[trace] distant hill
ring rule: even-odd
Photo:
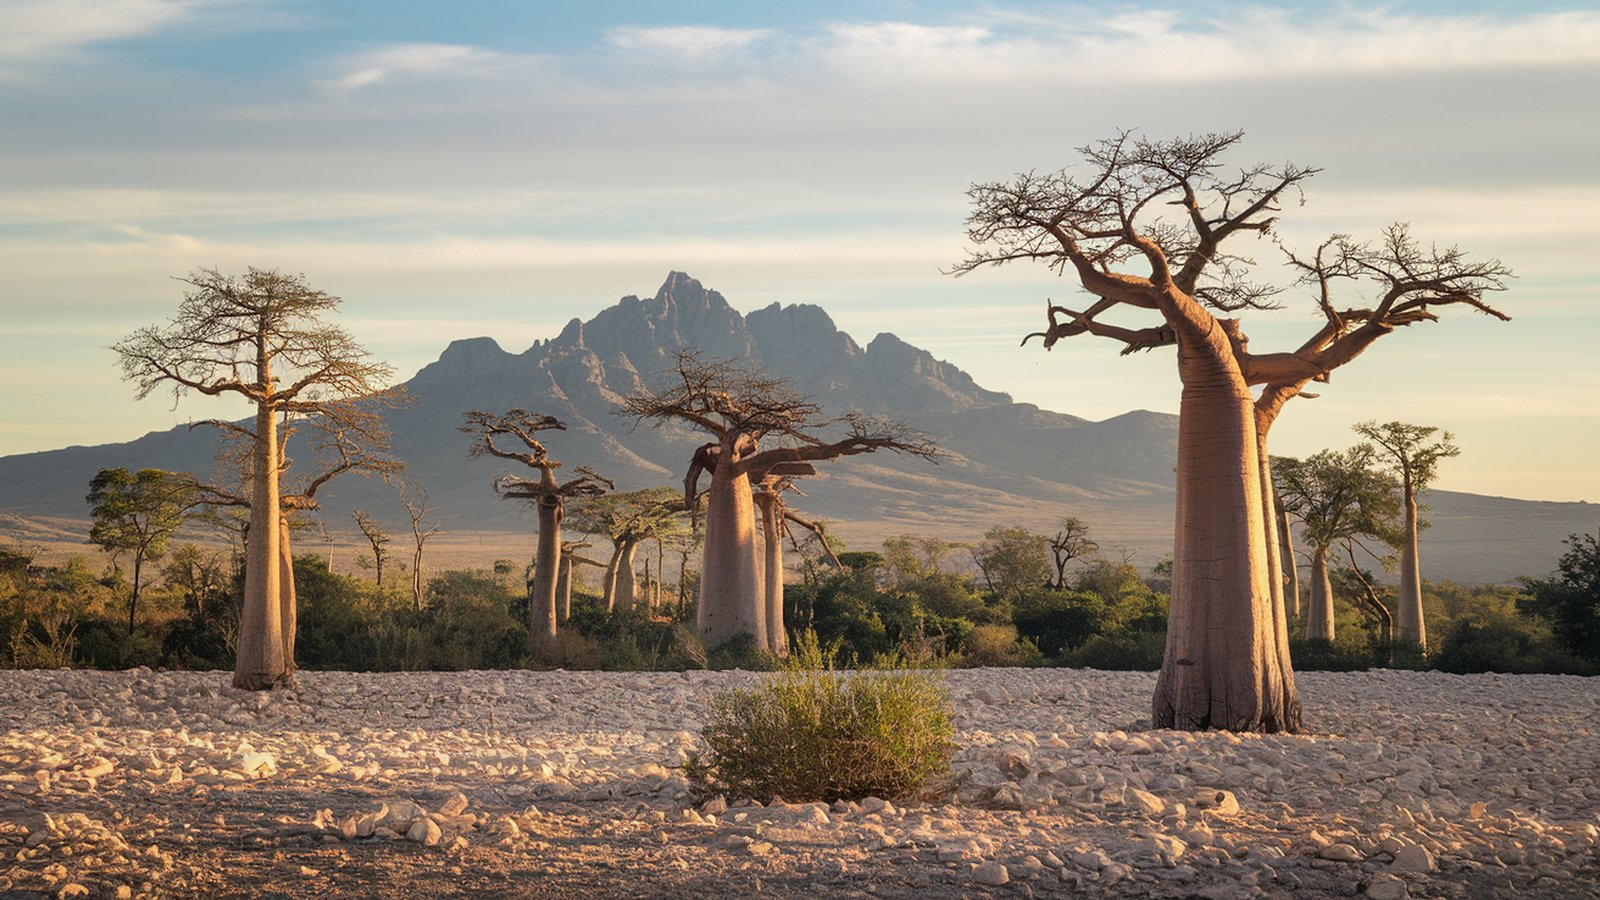
[[[1176,417],[1138,410],[1099,423],[1021,403],[977,384],[966,372],[885,332],[862,347],[817,306],[776,304],[742,315],[721,296],[683,273],[673,272],[651,298],[629,296],[585,321],[574,317],[558,335],[511,354],[487,337],[456,340],[405,384],[416,402],[388,414],[396,454],[408,464],[407,476],[425,486],[440,523],[455,532],[527,532],[533,525],[518,506],[496,500],[489,481],[509,468],[499,460],[468,460],[469,437],[456,430],[466,410],[524,408],[556,415],[569,427],[547,441],[553,455],[570,466],[590,465],[628,488],[680,483],[690,452],[705,439],[678,425],[637,425],[613,412],[619,400],[663,375],[681,348],[699,348],[711,357],[743,360],[790,379],[832,413],[854,408],[894,416],[926,431],[951,455],[936,466],[883,454],[840,461],[806,484],[801,509],[836,522],[841,535],[863,545],[901,531],[930,531],[954,538],[975,536],[998,523],[1043,528],[1069,513],[1088,520],[1101,542],[1152,560],[1170,551]],[[1550,570],[1568,532],[1593,530],[1600,516],[1585,504],[1530,502],[1435,491],[1424,564],[1426,577],[1497,581]],[[216,445],[210,430],[180,428],[117,444],[0,457],[0,533],[25,531],[6,522],[49,520],[57,532],[63,519],[82,519],[88,480],[101,467],[122,466],[210,472]],[[382,484],[350,477],[331,484],[323,496],[325,516],[336,531],[348,524],[347,509],[358,505],[399,524],[399,505]]]

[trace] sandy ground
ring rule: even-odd
[[[1086,896],[1229,897],[1600,897],[1600,679],[1389,672],[1300,675],[1309,734],[1290,737],[1149,731],[1150,674],[1041,669],[954,671],[946,675],[961,746],[954,765],[966,782],[942,802],[806,805],[694,804],[674,766],[694,743],[711,692],[758,679],[749,673],[644,674],[496,672],[378,675],[304,672],[297,690],[257,696],[230,689],[226,673],[0,672],[0,896],[99,896],[964,897]]]

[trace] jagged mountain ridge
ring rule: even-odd
[[[488,485],[495,474],[509,470],[502,460],[467,460],[469,437],[456,429],[469,408],[495,412],[521,407],[558,416],[569,430],[549,435],[550,452],[569,466],[590,465],[628,488],[679,483],[693,447],[705,439],[681,425],[637,424],[615,414],[618,402],[668,372],[680,349],[697,348],[709,357],[742,360],[789,379],[831,413],[857,409],[899,417],[931,434],[951,454],[937,467],[884,454],[844,461],[807,485],[809,509],[826,517],[921,521],[929,492],[940,497],[940,517],[1019,505],[1028,497],[1087,498],[1159,494],[1169,489],[1175,419],[1155,413],[1133,413],[1100,423],[1013,402],[1009,395],[980,387],[967,373],[885,332],[862,347],[818,306],[773,304],[743,316],[720,294],[683,273],[673,271],[652,298],[629,296],[587,320],[573,318],[558,335],[511,354],[487,336],[458,340],[405,384],[415,403],[387,414],[397,455],[408,463],[407,476],[425,486],[439,519],[450,529],[520,529],[521,509],[496,501]],[[210,433],[179,428],[123,443],[0,458],[0,509],[24,515],[83,516],[82,495],[98,467],[117,465],[209,472],[216,444]],[[396,522],[396,504],[381,485],[349,477],[330,484],[321,497],[332,519],[356,505]],[[944,487],[953,480],[962,484],[965,503]]]
[[[502,460],[467,459],[470,437],[457,431],[465,410],[525,408],[563,418],[569,430],[548,435],[551,453],[570,467],[590,465],[628,489],[679,483],[692,450],[705,439],[681,425],[636,424],[615,414],[616,402],[667,371],[680,348],[698,347],[709,356],[745,360],[791,380],[832,414],[855,408],[900,418],[930,434],[950,454],[937,466],[880,453],[840,460],[806,483],[801,509],[836,522],[839,532],[868,545],[882,534],[915,530],[968,539],[999,523],[1044,529],[1068,513],[1088,520],[1101,543],[1151,560],[1171,551],[1176,416],[1137,410],[1099,423],[1039,408],[977,385],[967,373],[887,333],[861,346],[816,305],[772,305],[741,315],[720,294],[675,271],[651,298],[631,296],[515,354],[485,336],[456,341],[406,384],[415,404],[388,413],[396,455],[408,463],[407,477],[426,487],[434,519],[452,532],[531,532],[534,523],[518,505],[496,500],[490,481],[513,468]],[[1576,503],[1541,503],[1436,491],[1424,567],[1425,577],[1497,581],[1550,571],[1568,533],[1594,530],[1593,507]],[[123,443],[0,457],[0,514],[83,521],[88,482],[102,466],[153,467],[208,473],[217,447],[212,430],[177,428]],[[361,506],[403,533],[407,521],[396,497],[379,482],[346,476],[320,494],[329,528],[349,531],[348,509]]]

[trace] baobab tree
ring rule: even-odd
[[[695,450],[684,481],[685,508],[694,509],[701,472],[711,473],[705,518],[705,539],[696,627],[711,646],[745,635],[771,650],[762,575],[758,568],[752,484],[771,474],[784,474],[783,466],[888,450],[932,460],[937,452],[930,441],[903,424],[851,413],[835,421],[822,418],[820,405],[800,395],[788,381],[740,366],[731,361],[706,361],[696,352],[679,353],[670,384],[625,398],[621,411],[639,420],[682,420],[711,434],[715,439]],[[815,433],[842,424],[844,434],[829,441]]]
[[[1329,565],[1330,553],[1337,545],[1370,537],[1387,542],[1397,538],[1396,523],[1399,511],[1395,480],[1375,467],[1373,446],[1362,444],[1343,452],[1324,450],[1303,460],[1281,457],[1273,458],[1276,489],[1285,508],[1297,515],[1302,523],[1302,538],[1308,548],[1310,563],[1310,606],[1305,623],[1305,637],[1332,640],[1335,636],[1333,596]]]
[[[261,690],[284,685],[292,679],[294,617],[293,572],[284,566],[285,526],[280,478],[288,462],[283,450],[285,424],[302,417],[339,418],[345,411],[358,409],[351,401],[377,394],[393,372],[388,365],[377,362],[341,328],[320,321],[338,308],[338,298],[309,286],[303,276],[250,268],[241,276],[224,275],[214,269],[200,269],[179,280],[188,285],[176,316],[165,326],[144,327],[115,345],[125,379],[136,381],[139,400],[165,385],[172,389],[175,402],[191,391],[210,397],[239,396],[255,407],[251,425],[210,420],[245,442],[250,519],[245,586],[233,684],[242,689]]]
[[[1421,246],[1402,224],[1391,225],[1374,244],[1334,234],[1307,257],[1288,252],[1285,259],[1325,320],[1310,338],[1290,352],[1253,353],[1236,312],[1276,307],[1278,288],[1251,280],[1251,262],[1233,250],[1240,237],[1269,235],[1284,200],[1295,198],[1316,169],[1291,163],[1224,170],[1223,156],[1243,138],[1240,132],[1151,141],[1125,133],[1083,148],[1084,169],[973,185],[967,233],[973,246],[954,274],[1022,260],[1038,261],[1076,281],[1093,299],[1079,310],[1047,302],[1048,327],[1037,335],[1048,349],[1063,338],[1087,334],[1118,341],[1126,353],[1174,346],[1181,386],[1174,562],[1167,649],[1152,704],[1154,726],[1288,732],[1300,728],[1300,707],[1290,664],[1278,576],[1266,434],[1286,402],[1397,328],[1436,319],[1439,307],[1460,305],[1504,320],[1483,298],[1503,287],[1509,271],[1497,261],[1472,262],[1457,250]],[[1342,305],[1336,294],[1368,285],[1374,289],[1371,305]],[[1143,328],[1118,323],[1125,312],[1148,317]]]
[[[503,498],[527,500],[538,510],[539,531],[529,608],[529,649],[536,649],[541,638],[554,638],[557,631],[557,589],[560,566],[561,537],[560,530],[568,498],[599,496],[614,488],[612,481],[585,467],[576,468],[577,476],[561,483],[554,474],[562,465],[550,457],[538,434],[544,431],[565,430],[565,424],[552,416],[513,409],[501,415],[475,410],[466,413],[460,431],[474,435],[469,457],[491,456],[523,463],[539,472],[538,479],[507,475],[495,479],[494,488]]]
[[[789,653],[784,611],[784,565],[782,539],[785,535],[793,536],[787,524],[792,523],[807,529],[815,535],[823,552],[838,570],[841,566],[828,542],[823,524],[805,518],[788,508],[784,495],[791,492],[804,496],[792,480],[797,476],[815,474],[814,468],[804,463],[790,463],[781,467],[787,474],[768,473],[759,483],[753,493],[753,498],[761,517],[762,539],[763,592],[767,623],[767,646],[776,655],[785,656]]]
[[[685,511],[681,494],[673,488],[663,487],[607,495],[590,499],[574,507],[570,524],[579,531],[605,535],[613,542],[613,553],[606,567],[602,589],[602,603],[607,610],[632,609],[638,596],[638,585],[635,566],[637,550],[645,541],[673,533]]]
[[[606,570],[608,564],[579,555],[578,551],[589,548],[591,544],[587,542],[563,541],[561,545],[557,590],[558,602],[558,624],[564,624],[571,616],[571,595],[576,565],[586,565]],[[535,567],[530,564],[528,582],[530,586],[537,585],[534,577]],[[534,592],[530,591],[530,601]]]
[[[1459,455],[1460,451],[1449,432],[1443,432],[1437,440],[1432,440],[1439,428],[1392,421],[1382,425],[1369,421],[1353,426],[1356,432],[1382,448],[1391,471],[1399,480],[1403,520],[1403,531],[1400,538],[1400,576],[1396,615],[1397,641],[1426,648],[1426,631],[1422,603],[1418,543],[1419,532],[1427,523],[1420,521],[1417,495],[1434,480],[1441,460]]]

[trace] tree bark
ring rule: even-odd
[[[1294,540],[1288,511],[1279,506],[1276,513],[1279,523],[1280,560],[1286,577],[1285,595],[1286,607],[1292,610],[1293,617],[1300,618],[1303,614],[1301,592],[1295,553]]]
[[[563,557],[561,560],[556,591],[559,599],[558,618],[558,623],[565,624],[570,617],[573,563],[570,557]]]
[[[1414,484],[1408,471],[1403,482],[1404,532],[1400,563],[1400,576],[1397,600],[1397,621],[1398,641],[1426,649],[1426,633],[1422,603],[1418,545],[1419,541],[1418,512]]]
[[[603,605],[608,613],[614,612],[616,607],[617,585],[620,571],[623,549],[622,543],[619,539],[614,544],[612,553],[603,575],[602,598]]]
[[[265,403],[258,405],[255,427],[256,439],[253,446],[250,533],[247,549],[245,589],[239,629],[233,686],[247,690],[268,690],[287,683],[291,677],[285,661],[281,608],[282,576],[280,554],[281,525],[278,439],[276,411]],[[264,360],[260,365],[263,383],[269,383]]]
[[[133,577],[129,604],[128,619],[128,632],[130,636],[134,633],[136,608],[139,599],[142,564],[146,548],[142,546],[135,549],[133,565]]]
[[[540,639],[554,638],[557,633],[557,615],[556,594],[560,565],[560,525],[563,515],[563,507],[559,497],[545,496],[538,499],[539,527],[534,576],[534,586],[529,605],[529,647],[536,647]]]
[[[633,609],[637,600],[638,585],[634,565],[639,542],[636,538],[624,537],[619,545],[618,559],[615,580],[616,603],[618,608],[625,610]]]
[[[784,616],[784,573],[781,528],[782,505],[772,493],[764,491],[755,495],[755,502],[760,510],[762,521],[762,537],[763,589],[767,627],[766,648],[778,656],[787,656],[788,647]]]
[[[1306,638],[1311,639],[1319,638],[1333,640],[1335,636],[1333,604],[1333,594],[1328,564],[1328,548],[1313,545],[1311,555],[1311,594],[1310,609],[1306,621]]]
[[[1287,632],[1268,583],[1263,495],[1253,398],[1222,336],[1213,328],[1181,330],[1179,340],[1179,372],[1183,387],[1180,409],[1174,566],[1166,651],[1153,702],[1153,725],[1160,728],[1280,732],[1300,729],[1300,707],[1287,654]]]
[[[733,460],[725,459],[714,469],[707,499],[704,550],[697,615],[697,628],[708,647],[714,647],[741,635],[748,635],[761,647],[768,642],[766,616],[757,564],[752,490],[748,473]]]
[[[295,662],[295,645],[297,634],[297,599],[293,568],[293,559],[290,535],[289,518],[280,514],[279,561],[280,580],[279,603],[285,668],[290,674],[297,670]]]

